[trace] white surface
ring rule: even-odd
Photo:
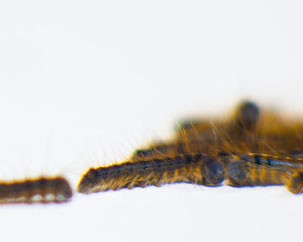
[[[167,139],[172,133],[174,124],[178,119],[194,115],[219,116],[227,113],[239,99],[249,97],[265,105],[275,106],[285,111],[303,113],[302,106],[303,61],[302,2],[296,1],[135,1],[52,1],[48,3],[37,1],[1,1],[0,6],[0,174],[2,179],[14,179],[45,174],[64,174],[76,185],[81,175],[88,167],[123,160],[135,149],[155,139]],[[236,189],[224,187],[214,189],[187,185],[172,185],[161,188],[136,189],[131,191],[110,192],[87,196],[77,194],[71,203],[63,205],[39,206],[0,206],[1,239],[13,241],[62,241],[66,240],[79,241],[93,240],[104,241],[207,241],[211,239],[219,241],[303,241],[303,197],[290,194],[282,187],[247,189]]]

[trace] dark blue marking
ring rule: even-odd
[[[281,166],[293,168],[303,168],[303,163],[296,163],[280,160],[267,159],[263,158],[260,156],[255,156],[253,161],[250,157],[246,155],[242,155],[244,156],[241,156],[241,160],[245,161],[246,162],[253,162],[258,165],[262,165],[263,164],[271,166]]]
[[[293,163],[285,161],[273,160],[271,160],[271,166],[285,166],[293,168],[303,168],[303,164],[297,163]]]
[[[250,158],[248,155],[244,155],[240,156],[241,160],[246,161],[244,162],[249,162]]]
[[[257,165],[260,165],[262,162],[261,158],[259,156],[255,156],[255,161]]]
[[[192,161],[192,156],[188,155],[190,156],[185,156],[185,160],[184,158],[185,163],[190,164],[188,163],[192,163],[193,159]]]

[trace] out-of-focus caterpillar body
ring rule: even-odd
[[[41,177],[41,178],[21,180],[17,181],[5,182],[0,182],[0,204],[10,204],[23,203],[27,204],[40,203],[61,203],[66,202],[70,200],[73,194],[72,190],[68,182],[65,178],[59,177],[49,178],[45,177]]]

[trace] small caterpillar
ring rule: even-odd
[[[24,203],[28,204],[37,203],[61,203],[66,202],[71,199],[73,193],[71,188],[68,182],[65,178],[60,177],[56,177],[52,178],[41,177],[41,178],[16,181],[14,182],[0,182],[0,204],[17,203]]]
[[[163,184],[178,183],[182,182],[210,186],[220,186],[225,179],[227,185],[239,187],[248,186],[286,185],[290,191],[297,194],[303,192],[303,163],[301,158],[303,149],[301,139],[303,135],[303,122],[285,121],[273,112],[262,113],[257,105],[248,101],[240,104],[232,117],[226,121],[189,120],[180,124],[176,132],[176,137],[172,140],[167,142],[155,143],[146,149],[136,150],[126,162],[116,165],[88,170],[83,176],[78,185],[78,191],[87,194],[100,191],[117,190],[124,188],[145,187],[150,185],[159,186]]]

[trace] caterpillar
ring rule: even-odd
[[[157,159],[139,162],[128,162],[121,164],[103,168],[91,169],[86,173],[80,182],[78,190],[83,193],[87,193],[110,190],[118,190],[122,188],[145,187],[149,185],[159,186],[163,184],[182,182],[214,186],[219,185],[222,181],[224,177],[224,172],[223,165],[218,161],[202,155],[200,153],[196,155],[179,155],[173,158]]]
[[[39,177],[41,178],[23,180],[8,182],[0,182],[0,204],[12,204],[23,203],[27,204],[40,203],[61,203],[66,202],[70,200],[73,194],[72,190],[68,182],[65,178],[61,177],[47,178],[49,177]]]
[[[190,154],[182,155],[180,154],[173,158],[166,157],[162,159],[149,159],[148,161],[132,162],[127,162],[117,165],[110,166],[91,169],[84,175],[78,186],[78,191],[82,193],[89,193],[126,188],[131,189],[135,187],[145,187],[150,185],[157,186],[174,183],[189,183],[208,186],[220,186],[225,179],[227,185],[238,187],[249,186],[286,185],[292,193],[299,193],[303,192],[303,171],[303,164],[301,159],[295,162],[289,158],[278,157],[261,154],[252,154],[224,156],[214,158],[201,154]]]
[[[220,186],[224,180],[227,185],[238,187],[251,186],[284,185],[294,194],[303,193],[303,169],[302,154],[303,121],[282,120],[275,112],[261,112],[259,107],[254,102],[246,101],[240,104],[230,119],[208,121],[204,119],[200,120],[188,120],[181,123],[178,127],[174,139],[166,142],[157,142],[144,149],[137,150],[124,162],[117,165],[89,169],[82,177],[78,185],[78,192],[87,194],[101,191],[116,190],[124,188],[145,187],[150,185],[157,186],[174,183],[189,183],[208,186]]]

